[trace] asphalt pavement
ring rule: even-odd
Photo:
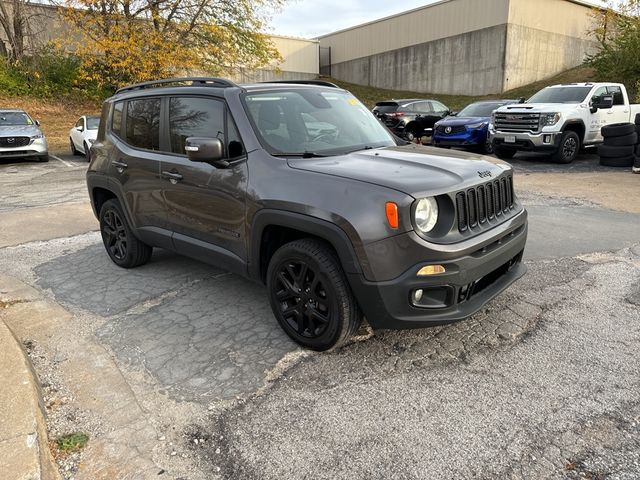
[[[68,219],[72,236],[55,230],[47,241],[35,236],[19,245],[0,247],[0,261],[4,273],[33,286],[71,313],[70,326],[89,333],[87,338],[110,353],[157,436],[152,452],[138,451],[158,467],[148,478],[235,478],[239,479],[324,478],[601,478],[638,479],[640,467],[640,215],[611,210],[540,192],[521,192],[521,199],[529,211],[530,233],[526,251],[527,275],[471,319],[449,326],[411,331],[372,333],[363,328],[358,339],[338,352],[323,354],[304,353],[281,332],[270,311],[264,288],[224,271],[158,250],[148,265],[134,270],[117,269],[107,258],[97,232],[84,233],[92,220],[80,216]],[[26,223],[37,208],[59,209],[87,202],[83,158],[62,155],[46,164],[0,164],[0,222],[19,211]],[[517,173],[546,172],[552,175],[564,167],[527,157],[513,160]],[[57,357],[55,353],[74,344],[73,337],[42,346],[60,368],[82,368]],[[582,172],[593,169],[594,159],[587,155],[570,167]],[[76,405],[91,417],[91,404]],[[113,453],[113,463],[123,458]]]

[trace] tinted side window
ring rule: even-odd
[[[185,140],[189,137],[201,137],[218,138],[225,142],[225,132],[224,123],[225,107],[222,101],[211,99],[183,97],[175,97],[170,99],[169,114],[169,130],[171,146],[171,151],[178,154],[185,154]]]
[[[124,102],[119,102],[114,104],[113,109],[111,123],[111,130],[117,135],[121,135],[122,118],[123,108]]]
[[[159,133],[160,111],[160,99],[155,98],[149,99],[132,100],[128,102],[126,114],[126,142],[134,147],[151,150],[159,150]]]
[[[415,104],[415,111],[422,113],[430,113],[431,111],[431,106],[429,102],[419,102]]]
[[[608,88],[607,86],[608,92],[608,93],[613,95],[613,104],[616,105],[624,105],[624,98],[621,87],[615,86],[609,86]]]
[[[448,111],[447,107],[439,102],[435,101],[432,101],[432,106],[435,113],[442,114]]]

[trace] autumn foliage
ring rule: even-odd
[[[240,68],[256,69],[280,58],[267,36],[261,33],[266,17],[264,13],[280,6],[280,0],[67,0],[61,10],[64,17],[77,31],[64,40],[61,47],[74,53],[81,60],[81,75],[86,80],[108,88],[134,82],[186,74],[230,75]]]

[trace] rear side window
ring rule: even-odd
[[[394,112],[398,109],[399,105],[397,103],[393,102],[378,102],[374,108],[374,111],[382,113],[390,113]]]
[[[429,102],[415,102],[413,110],[419,113],[431,113],[431,106]]]
[[[624,98],[621,87],[617,86],[609,86],[608,89],[609,94],[613,94],[613,104],[616,105],[624,105]]]
[[[147,99],[133,100],[128,102],[126,114],[126,140],[128,144],[135,147],[150,150],[159,150],[159,134],[160,112],[160,99],[156,98]]]
[[[222,101],[192,97],[175,97],[170,99],[169,114],[169,130],[171,146],[171,152],[179,154],[185,154],[185,140],[189,137],[199,137],[218,138],[225,143],[225,106]]]
[[[114,104],[113,109],[111,123],[111,130],[117,135],[121,135],[122,118],[123,108],[124,102],[118,102]]]

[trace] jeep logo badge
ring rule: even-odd
[[[487,171],[479,171],[477,172],[480,178],[483,178],[492,177],[492,175],[490,171],[486,170]]]
[[[452,128],[449,126],[445,128],[445,133],[449,134],[450,132],[451,134]]]
[[[8,144],[16,143],[15,142],[15,138],[10,137],[6,139]]]

